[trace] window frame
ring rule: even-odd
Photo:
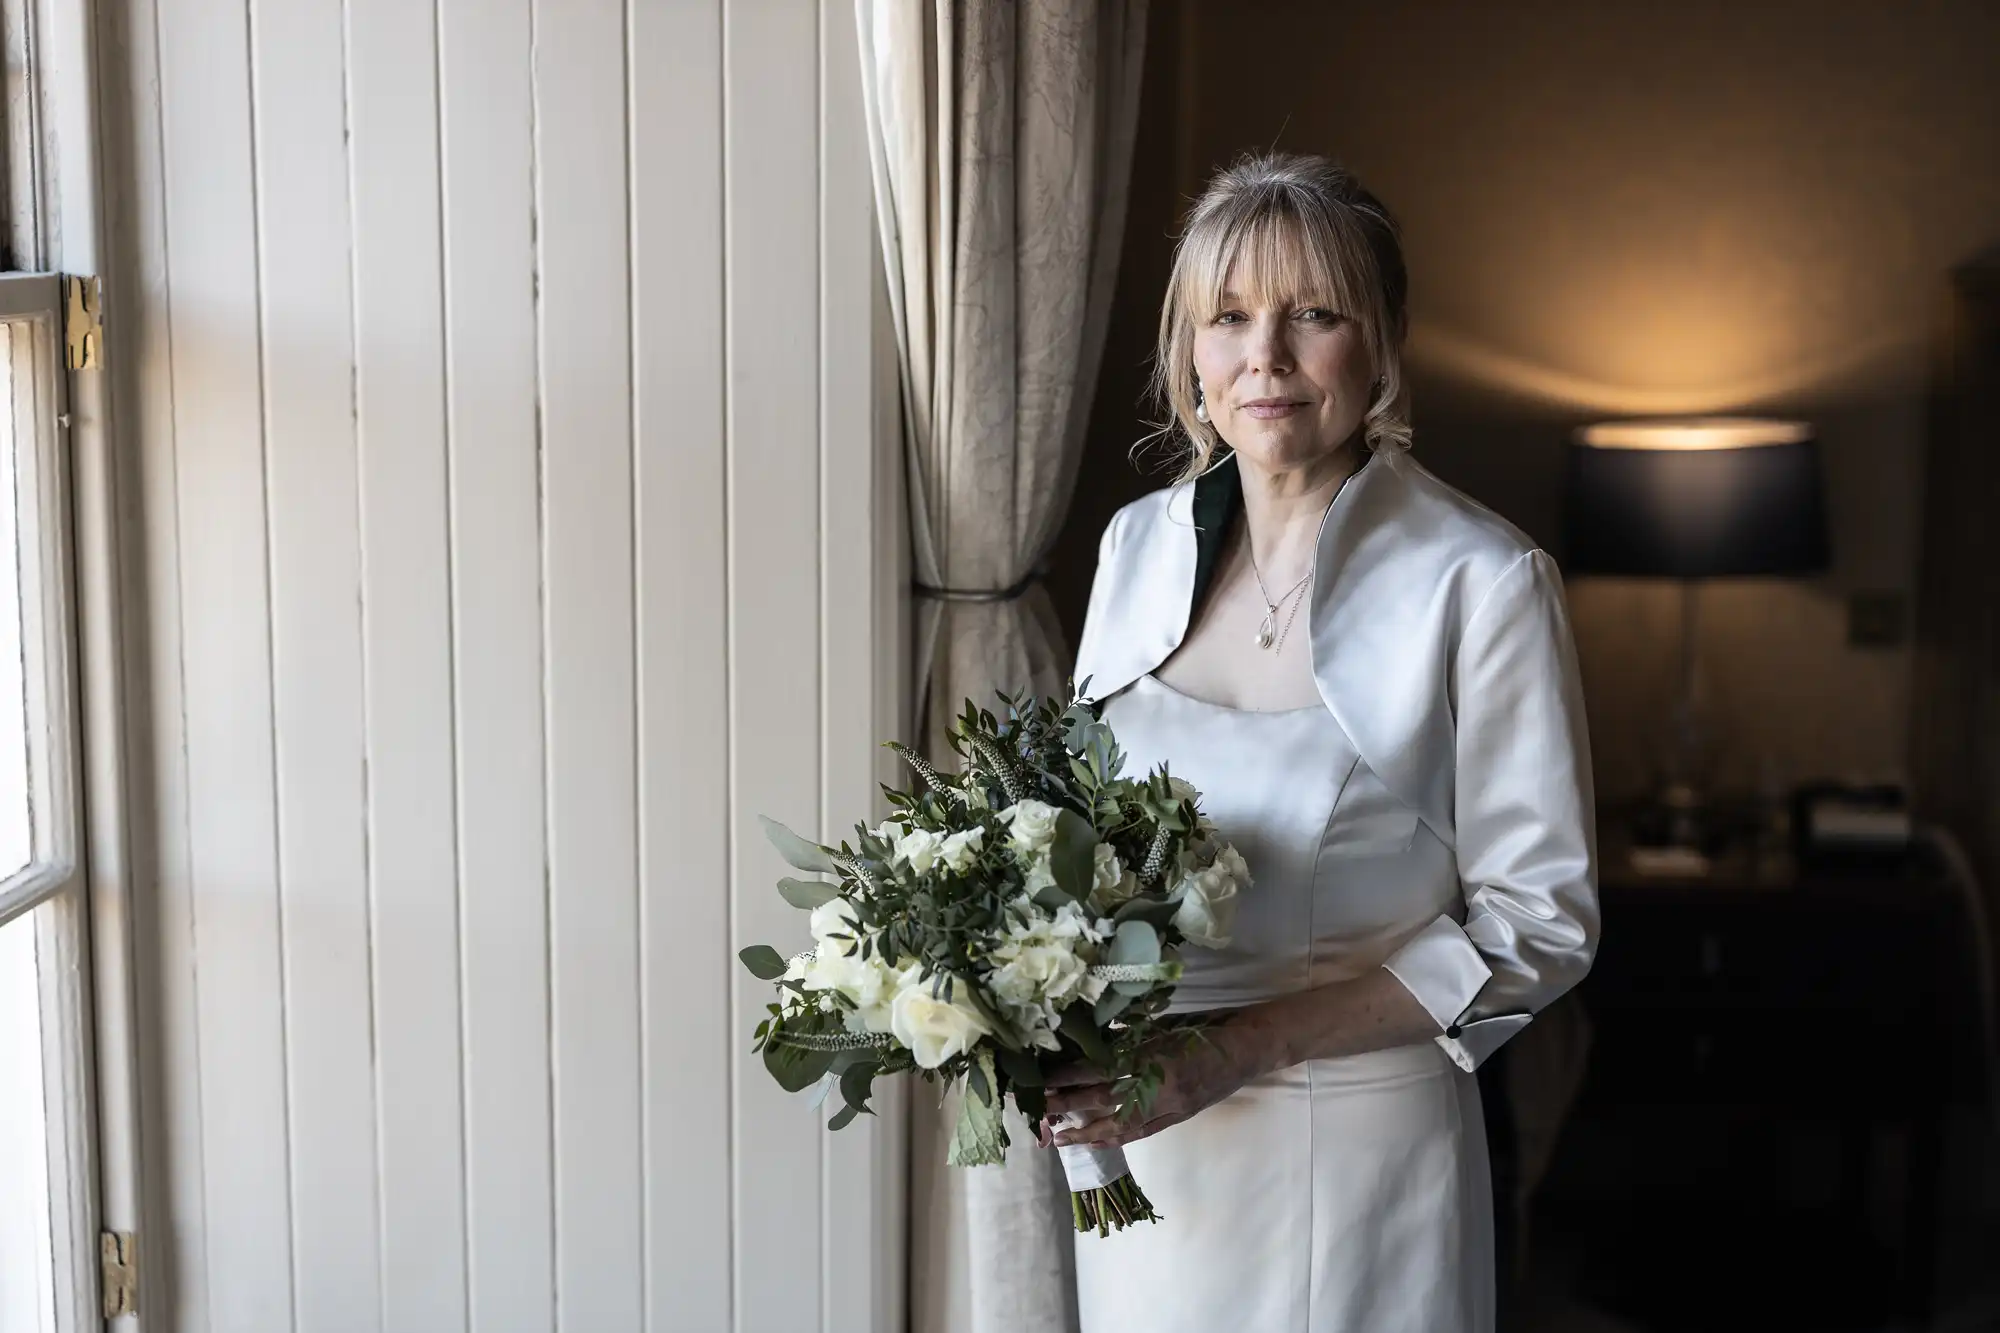
[[[109,1330],[142,1333],[164,1293],[143,1262],[142,1238],[161,1221],[149,1212],[138,1118],[142,1079],[135,991],[135,890],[127,795],[126,636],[112,388],[101,366],[110,357],[99,330],[97,361],[82,370],[71,364],[67,302],[72,274],[98,281],[107,263],[102,173],[108,160],[98,99],[98,7],[93,0],[0,0],[0,265],[0,313],[31,319],[35,329],[37,399],[48,406],[35,433],[38,519],[49,555],[36,571],[40,603],[52,610],[37,632],[57,730],[43,729],[49,778],[66,794],[34,834],[33,875],[17,871],[1,888],[0,911],[13,919],[33,911],[41,1013],[54,1316],[56,1333]],[[121,1314],[110,1314],[104,1240],[119,1244]]]
[[[19,921],[34,931],[47,1165],[54,1328],[61,1333],[104,1328],[97,1237],[99,1227],[98,1134],[88,888],[85,873],[76,550],[61,277],[52,273],[0,273],[0,323],[11,326],[5,354],[12,358],[9,410],[13,413],[16,516],[29,791],[30,856],[27,865],[0,881],[0,929]]]
[[[61,281],[55,274],[0,273],[0,322],[27,332],[26,346],[13,348],[13,426],[15,437],[20,596],[30,803],[30,858],[28,864],[0,881],[0,927],[81,881],[80,739],[78,724],[75,593],[69,462],[65,445],[68,422],[65,375],[60,370]]]

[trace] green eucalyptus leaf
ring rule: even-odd
[[[743,965],[759,980],[774,981],[783,976],[788,966],[787,960],[768,945],[752,945],[740,950],[738,956]]]
[[[1007,1140],[999,1105],[983,1102],[968,1092],[961,1099],[960,1114],[951,1139],[947,1156],[948,1165],[957,1166],[997,1165],[1004,1162]],[[990,1076],[991,1052],[981,1051],[979,1058]]]
[[[1158,963],[1161,958],[1161,941],[1156,929],[1143,920],[1131,919],[1118,924],[1105,958],[1105,962],[1116,965]]]
[[[1130,921],[1141,921],[1151,926],[1156,930],[1163,930],[1179,910],[1178,901],[1157,899],[1145,896],[1139,896],[1129,900],[1118,908],[1113,916],[1114,922],[1120,926]]]
[[[1059,1031],[1073,1042],[1089,1062],[1103,1072],[1112,1072],[1113,1057],[1104,1042],[1093,1017],[1091,1005],[1079,1002],[1068,1007],[1061,1016]]]
[[[778,890],[787,903],[802,910],[810,911],[839,896],[835,885],[817,881],[809,881],[786,877],[778,882]]]
[[[968,1096],[975,1097],[981,1102],[990,1105],[993,1101],[993,1088],[985,1073],[985,1067],[991,1060],[975,1063],[968,1069],[966,1079]]]
[[[879,1064],[882,1053],[878,1048],[863,1048],[837,1051],[829,1071],[837,1076],[845,1074],[849,1069],[863,1064],[874,1065]]]
[[[853,1105],[849,1104],[844,1106],[829,1119],[828,1126],[829,1130],[837,1132],[845,1128],[856,1118],[859,1113]]]
[[[1058,814],[1051,854],[1051,870],[1057,885],[1072,898],[1080,901],[1088,895],[1092,886],[1094,871],[1094,850],[1098,840],[1095,831],[1087,820],[1073,811],[1065,809]]]
[[[1045,1079],[1039,1062],[1031,1052],[1003,1048],[997,1054],[997,1063],[1011,1086],[1017,1089],[1043,1088]]]
[[[1107,1025],[1119,1016],[1134,1002],[1137,995],[1114,985],[1107,988],[1094,1007],[1093,1020],[1100,1026]]]
[[[767,838],[787,863],[800,870],[817,873],[837,873],[837,867],[825,849],[801,837],[782,824],[765,816],[759,815]]]
[[[1059,911],[1064,905],[1073,904],[1078,900],[1058,886],[1050,885],[1039,890],[1033,897],[1033,901],[1039,906],[1052,913]]]
[[[880,1066],[875,1061],[853,1064],[839,1075],[839,1081],[842,1097],[850,1109],[861,1112],[870,1111],[867,1103],[872,1091],[872,1084]]]
[[[827,1073],[831,1065],[834,1052],[802,1049],[775,1042],[767,1045],[764,1057],[766,1066],[782,1089],[791,1093],[798,1093],[810,1087]]]
[[[1148,965],[1160,963],[1162,954],[1160,936],[1153,926],[1142,920],[1132,919],[1119,924],[1106,956],[1106,962],[1116,965]],[[1109,991],[1133,997],[1146,993],[1159,984],[1154,980],[1111,982]]]

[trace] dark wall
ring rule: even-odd
[[[1413,278],[1411,357],[1419,457],[1556,548],[1560,447],[1572,425],[1617,416],[1736,411],[1810,419],[1825,440],[1836,551],[1833,575],[1813,582],[1713,585],[1703,593],[1705,685],[1724,787],[1817,776],[1896,777],[1903,771],[1910,666],[1906,649],[1847,646],[1847,596],[1855,591],[1907,594],[1913,585],[1928,347],[1951,268],[2000,237],[2000,7],[1987,2],[1619,5],[1596,0],[1378,5],[1278,0],[1155,4],[1124,258],[1079,493],[1056,554],[1052,590],[1072,636],[1080,625],[1098,534],[1115,506],[1157,484],[1126,457],[1145,427],[1137,404],[1178,218],[1208,172],[1242,148],[1274,145],[1344,158],[1401,216]],[[1678,600],[1671,588],[1581,579],[1571,589],[1603,792],[1612,798],[1642,790],[1672,685]]]

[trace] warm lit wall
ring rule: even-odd
[[[1410,262],[1419,451],[1428,464],[1552,544],[1558,537],[1560,447],[1568,426],[1601,416],[1734,410],[1795,414],[1817,423],[1826,442],[1837,566],[1824,581],[1713,588],[1705,598],[1704,648],[1723,784],[1750,786],[1767,756],[1777,779],[1900,772],[1906,733],[1908,653],[1846,647],[1846,593],[1913,587],[1926,346],[1949,268],[2000,237],[2000,9],[1981,0],[1926,4],[1603,4],[1597,0],[1371,5],[1263,1],[1159,7],[1120,301],[1074,523],[1058,556],[1074,571],[1058,585],[1073,621],[1107,510],[1147,485],[1123,462],[1168,252],[1160,239],[1206,171],[1242,148],[1269,144],[1342,156],[1402,217]],[[1636,791],[1672,686],[1677,600],[1669,588],[1577,581],[1572,594],[1605,795]]]

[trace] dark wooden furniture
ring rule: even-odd
[[[1888,1315],[1921,1316],[1928,1307],[1935,1264],[1940,1136],[1948,1100],[1977,1087],[1976,1020],[1962,905],[1945,884],[1919,868],[1768,881],[1730,873],[1667,883],[1623,873],[1609,857],[1598,962],[1580,990],[1595,1029],[1589,1070],[1549,1176],[1538,1195],[1536,1232],[1569,1237],[1585,1297],[1650,1329],[1878,1328]]]

